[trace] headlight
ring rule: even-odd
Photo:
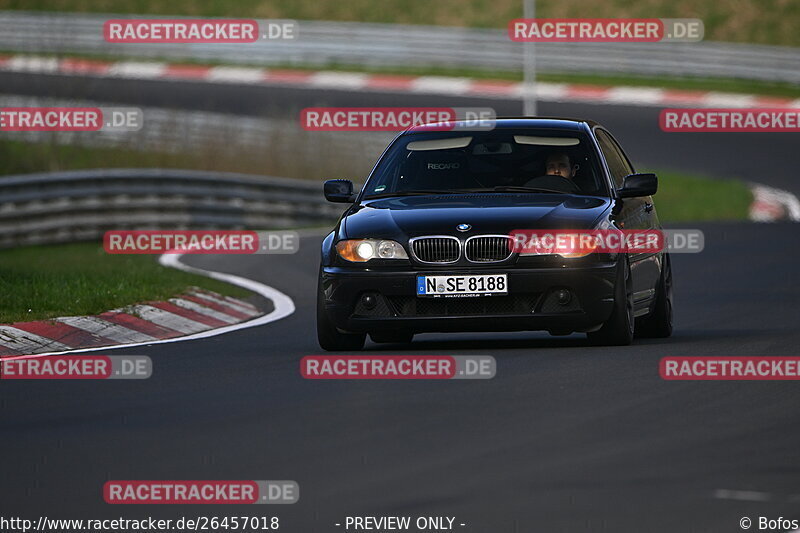
[[[604,220],[590,230],[575,230],[571,229],[557,230],[540,230],[520,231],[512,236],[516,246],[520,247],[519,256],[538,256],[555,255],[566,259],[570,259],[586,257],[598,252],[607,253],[615,258],[615,253],[605,251],[608,234],[619,231],[608,221]]]
[[[354,239],[352,240],[344,240],[337,243],[336,248],[338,255],[349,262],[364,262],[374,259],[409,259],[403,246],[396,242],[391,240],[369,239]]]
[[[598,248],[605,248],[598,242],[605,242],[609,233],[618,232],[617,228],[605,217],[591,230],[586,234],[595,236],[597,238],[582,242],[579,246],[574,246],[574,242],[570,242],[570,244],[560,250],[558,255],[567,259],[585,257],[595,253]],[[603,252],[608,254],[613,259],[618,255],[614,252]]]
[[[558,255],[564,258],[578,258],[585,257],[593,253],[597,247],[596,243],[594,241],[582,244],[575,246],[571,243],[559,251]]]
[[[585,257],[595,252],[596,244],[591,237],[591,231],[567,230],[532,230],[514,235],[515,246],[519,247],[519,253],[520,257],[531,256],[559,256],[563,258],[576,258]]]
[[[595,226],[594,230],[598,230],[606,234],[613,233],[611,232],[620,234],[622,233],[608,218],[604,218]],[[619,252],[609,251],[608,250],[607,254],[611,260],[616,260]]]

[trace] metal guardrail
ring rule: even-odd
[[[466,67],[490,70],[520,71],[523,63],[522,45],[511,41],[503,29],[475,29],[450,27],[319,21],[300,21],[298,40],[263,40],[249,44],[113,44],[103,41],[102,30],[104,20],[126,16],[113,15],[0,11],[0,50],[33,53],[117,55],[131,57],[220,62],[235,64],[324,66],[334,65],[425,67]],[[735,43],[702,42],[698,43],[540,43],[536,45],[537,70],[543,72],[613,73],[623,74],[719,77],[800,83],[800,54],[796,48]]]
[[[159,169],[99,169],[91,170],[8,176],[0,176],[0,248],[100,239],[106,230],[189,229],[266,229],[311,226],[334,222],[343,211],[342,206],[328,203],[323,197],[321,184],[299,180],[238,174]]]

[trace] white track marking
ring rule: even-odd
[[[180,262],[181,254],[166,254],[159,257],[160,264],[180,270],[205,276],[239,286],[256,293],[272,301],[274,310],[268,314],[243,322],[209,330],[185,336],[168,339],[162,339],[150,342],[142,342],[103,347],[90,348],[53,352],[23,356],[14,356],[3,359],[11,359],[41,357],[60,354],[99,351],[148,345],[178,342],[207,338],[242,329],[259,326],[282,319],[294,313],[296,308],[292,299],[285,294],[273,288],[259,282],[242,277],[230,274],[204,270],[186,265]],[[0,326],[0,331],[4,327]]]
[[[170,298],[168,301],[176,306],[219,320],[228,324],[239,322],[239,319],[235,317],[202,305],[192,301],[179,298]]]
[[[709,92],[703,99],[703,107],[738,108],[755,107],[756,96],[751,95],[746,95],[716,92]]]
[[[167,70],[167,64],[154,62],[118,62],[111,65],[107,74],[109,76],[115,76],[129,78],[141,78],[146,79],[163,77]]]
[[[116,342],[126,343],[137,342],[150,342],[158,339],[151,336],[118,324],[96,317],[88,316],[90,317],[64,317],[58,318],[55,320],[76,328],[107,338]]]
[[[66,345],[45,337],[9,326],[0,326],[0,345],[10,348],[17,351],[26,351],[34,349],[39,349],[43,347],[49,347],[57,349],[69,349],[70,347]]]
[[[132,306],[132,313],[149,322],[178,331],[184,334],[191,334],[200,332],[214,327],[182,316],[150,305],[142,304]]]
[[[14,71],[38,73],[55,73],[59,71],[60,63],[59,59],[55,58],[42,57],[38,56],[22,56],[18,55],[13,57],[5,64],[4,69]]]
[[[258,311],[257,307],[247,302],[233,298],[233,297],[221,295],[217,294],[216,296],[223,301],[232,304],[242,307],[246,309],[250,309],[252,311]]]
[[[224,83],[259,83],[263,81],[267,71],[262,69],[241,67],[229,67],[219,66],[210,69],[207,77],[208,81]]]
[[[569,86],[568,84],[546,83],[537,83],[534,90],[537,97],[546,100],[554,100],[559,101],[564,99],[568,93]],[[523,84],[520,84],[522,92],[522,89]]]
[[[259,313],[256,309],[242,305],[213,296],[213,295],[195,291],[190,291],[189,294],[196,297],[219,305],[223,305],[242,313],[252,316]]]
[[[800,200],[793,194],[787,191],[770,187],[760,184],[752,184],[751,189],[754,198],[750,208],[750,219],[759,222],[770,222],[781,220],[781,215],[784,214],[786,219],[797,222],[800,221]]]
[[[659,88],[633,87],[622,86],[609,89],[607,98],[609,102],[625,104],[650,105],[659,104],[664,101],[664,90]]]
[[[322,71],[313,75],[309,78],[309,82],[313,86],[338,89],[360,89],[366,86],[368,78],[368,74],[343,72]]]
[[[469,92],[472,81],[470,78],[430,76],[424,76],[414,79],[410,85],[411,92],[418,93],[449,94],[457,95]]]

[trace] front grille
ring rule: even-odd
[[[509,236],[477,236],[467,239],[465,247],[466,258],[471,262],[482,263],[499,262],[507,260],[512,255],[511,241]]]
[[[413,255],[420,261],[426,263],[430,263],[443,264],[456,262],[460,256],[460,241],[454,237],[423,237],[410,240]]]
[[[419,298],[415,296],[389,296],[388,299],[396,311],[398,316],[469,316],[492,315],[528,315],[532,314],[541,293],[529,293],[503,296],[493,296],[466,298]]]

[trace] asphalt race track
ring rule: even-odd
[[[205,340],[115,351],[149,355],[154,360],[154,377],[144,382],[4,382],[2,395],[4,486],[17,488],[2,499],[9,510],[63,517],[209,514],[197,508],[116,508],[102,503],[101,486],[107,479],[295,479],[301,484],[301,502],[293,506],[247,509],[247,513],[277,511],[290,531],[329,531],[346,514],[455,515],[476,531],[732,531],[743,515],[789,516],[796,510],[797,470],[800,448],[797,384],[790,382],[663,382],[658,376],[658,360],[667,355],[794,355],[800,342],[795,307],[800,293],[796,266],[775,252],[774,241],[797,238],[795,225],[704,225],[708,248],[700,255],[674,255],[677,316],[675,337],[662,341],[642,341],[625,348],[590,348],[582,336],[554,338],[541,334],[496,334],[422,335],[410,348],[368,344],[368,350],[388,354],[491,354],[498,360],[497,378],[490,381],[420,382],[304,381],[297,372],[300,356],[319,353],[312,330],[318,238],[305,239],[297,256],[191,258],[190,264],[232,272],[270,284],[294,298],[298,312],[280,322]],[[756,490],[774,494],[769,502],[723,501],[712,497],[717,489]],[[242,509],[213,509],[218,516]],[[742,242],[751,243],[751,251],[743,257]]]
[[[638,340],[630,347],[594,348],[581,335],[554,338],[542,333],[425,334],[409,346],[368,344],[365,353],[448,355],[487,354],[497,358],[497,378],[484,381],[305,381],[298,372],[301,356],[320,353],[314,333],[314,301],[320,237],[305,237],[296,256],[192,256],[186,263],[259,280],[291,296],[298,310],[282,321],[203,340],[117,350],[113,354],[149,354],[154,364],[153,377],[145,381],[7,381],[0,388],[3,495],[0,499],[0,515],[73,518],[279,515],[284,532],[342,531],[334,525],[348,515],[455,516],[463,531],[488,532],[738,532],[740,517],[799,518],[800,486],[800,390],[794,382],[670,382],[659,379],[658,362],[663,356],[798,355],[800,283],[797,264],[800,241],[796,224],[721,223],[693,225],[705,231],[706,249],[699,255],[674,255],[676,332],[669,340]],[[638,163],[749,178],[796,192],[797,140],[790,134],[668,135],[657,132],[656,108],[542,104],[542,114],[592,117],[610,127]],[[131,90],[115,91],[114,81],[68,79],[56,87],[47,81],[49,96],[75,96],[118,102],[248,112],[295,98],[293,105],[418,105],[423,96],[406,97],[223,86],[203,91],[194,83],[179,91],[164,82],[127,83]],[[102,484],[109,479],[293,479],[300,484],[300,502],[290,506],[109,506],[102,499]],[[33,95],[43,76],[0,76],[4,92]],[[457,105],[493,105],[500,114],[519,113],[519,103],[458,98]],[[762,502],[720,498],[720,490],[766,492]],[[425,105],[438,105],[451,99],[424,98]]]

